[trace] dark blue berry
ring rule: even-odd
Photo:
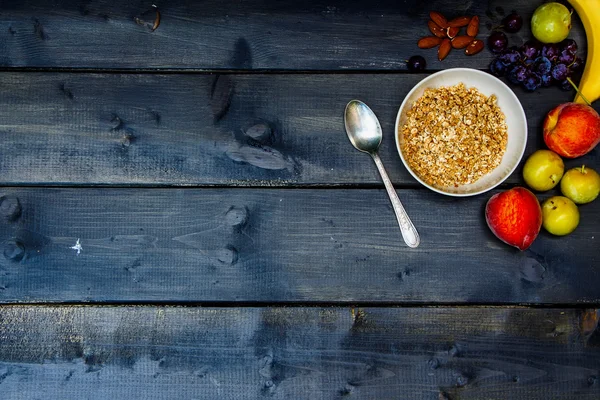
[[[572,85],[565,79],[565,80],[560,81],[559,80],[558,85],[562,90],[569,91],[572,89]]]
[[[507,66],[514,64],[521,60],[521,55],[517,49],[515,48],[511,48],[506,50],[502,53],[502,54],[498,56],[498,59]]]
[[[410,72],[420,72],[426,69],[426,61],[423,57],[419,55],[415,55],[415,56],[410,57],[408,61],[407,62],[407,67]]]
[[[515,85],[520,83],[517,78],[516,75],[516,67],[514,68],[508,72],[507,77],[508,81],[513,84],[515,84]]]
[[[535,59],[534,68],[534,72],[541,74],[541,75],[546,74],[551,70],[552,66],[551,62],[545,57],[539,57]]]
[[[542,74],[541,77],[541,83],[543,87],[547,87],[551,86],[554,82],[554,81],[552,77],[549,73],[545,74]]]
[[[564,64],[557,64],[552,68],[551,73],[553,78],[558,81],[562,81],[566,79],[568,74],[568,69],[566,65]]]
[[[523,83],[523,87],[528,91],[534,91],[540,87],[541,85],[541,79],[539,75],[534,73],[530,73]]]
[[[518,65],[513,68],[509,73],[507,77],[510,82],[516,84],[518,84],[524,81],[527,77],[528,73],[527,69],[523,66],[522,65]]]
[[[498,59],[496,59],[491,62],[490,66],[490,70],[493,75],[499,77],[503,76],[506,70],[506,66]]]

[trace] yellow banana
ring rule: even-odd
[[[600,0],[568,0],[578,14],[584,26],[587,39],[587,57],[584,71],[579,85],[579,89],[581,93],[588,101],[593,102],[600,98],[600,47],[600,15]],[[574,101],[578,103],[586,103],[578,93]]]

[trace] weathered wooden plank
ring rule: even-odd
[[[529,19],[538,3],[514,0],[474,1],[442,0],[426,2],[420,0],[366,2],[348,2],[343,0],[299,2],[289,0],[215,1],[190,2],[183,0],[154,2],[161,14],[160,25],[153,31],[157,13],[150,2],[127,2],[104,0],[83,3],[71,0],[51,2],[40,0],[17,1],[4,0],[0,6],[0,67],[95,68],[228,69],[335,70],[343,69],[405,70],[405,60],[415,54],[425,55],[431,69],[471,66],[477,68],[487,67],[493,55],[487,51],[468,58],[460,51],[455,51],[443,62],[438,62],[435,50],[419,50],[416,45],[419,38],[430,34],[426,26],[429,10],[441,11],[449,17],[478,14],[482,22],[480,37],[484,40],[490,31],[484,25],[492,20],[484,13],[501,5],[507,12],[518,8],[526,21],[520,33],[511,36],[511,44],[519,45],[530,36]],[[584,31],[577,19],[571,35],[585,48]]]
[[[424,75],[393,74],[209,75],[2,73],[0,77],[2,92],[0,99],[0,183],[11,185],[28,184],[220,185],[286,186],[292,185],[381,184],[378,172],[369,158],[352,147],[347,139],[343,122],[343,109],[351,98],[360,98],[369,103],[379,116],[384,132],[381,156],[394,182],[401,185],[417,185],[401,163],[395,148],[394,127],[396,114],[405,95]],[[572,93],[548,88],[532,94],[515,89],[529,117],[530,138],[526,155],[543,146],[541,127],[545,113],[558,104],[572,99]],[[596,150],[586,157],[568,164],[600,165],[600,152]],[[509,180],[513,183],[521,181],[519,171]]]
[[[362,399],[508,399],[515,400],[558,399],[597,399],[600,395],[598,380],[600,349],[581,325],[582,320],[598,310],[582,312],[571,309],[536,310],[519,308],[401,308],[397,309],[281,308],[69,307],[18,306],[0,308],[0,372],[3,399],[167,399],[302,399],[313,400],[343,398]]]
[[[495,238],[484,223],[483,208],[490,194],[466,199],[452,199],[424,190],[402,190],[398,193],[420,233],[423,244],[414,250],[405,246],[384,190],[334,189],[51,189],[5,189],[3,193],[0,239],[4,254],[0,259],[0,302],[97,301],[181,301],[204,302],[220,301],[315,302],[540,303],[600,302],[600,288],[598,240],[599,201],[581,207],[582,221],[574,234],[558,239],[543,232],[529,250],[522,252],[505,245]],[[78,255],[76,240],[83,248]]]

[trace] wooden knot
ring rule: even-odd
[[[222,249],[217,252],[217,259],[220,264],[229,266],[233,265],[237,262],[238,258],[238,252],[236,248],[230,245],[229,245]]]
[[[276,389],[276,385],[274,381],[272,380],[268,380],[266,381],[265,381],[262,390],[261,388],[261,393],[263,396],[272,397],[275,393]]]
[[[155,31],[159,27],[161,19],[160,13],[157,7],[153,5],[153,7],[145,11],[139,15],[134,17],[134,20],[137,25],[144,26],[151,31]]]
[[[6,220],[11,222],[17,220],[21,216],[22,208],[19,200],[16,196],[12,195],[0,196],[0,213]]]
[[[123,148],[127,148],[131,145],[133,138],[133,136],[129,134],[126,135],[125,135],[121,138],[120,142]]]
[[[448,394],[442,391],[441,390],[438,394],[438,399],[441,400],[451,400]]]
[[[233,206],[226,212],[225,219],[226,223],[234,227],[240,227],[246,224],[248,219],[248,215],[249,213],[247,207],[241,207]]]
[[[456,378],[456,386],[459,387],[463,387],[467,385],[469,381],[469,377],[463,374],[459,374]]]
[[[12,239],[4,242],[4,254],[5,258],[11,261],[16,262],[20,262],[23,258],[25,254],[25,247],[22,242],[16,239]]]
[[[430,358],[427,363],[429,368],[433,370],[437,369],[440,365],[440,361],[436,358]]]
[[[348,396],[352,395],[355,390],[355,385],[351,384],[352,383],[347,383],[340,391],[340,395],[343,396]]]
[[[267,354],[259,360],[259,374],[264,377],[269,379],[272,377],[271,372],[272,367],[273,363],[273,357],[271,354]]]
[[[460,355],[460,350],[459,346],[455,344],[448,350],[448,355],[451,357],[455,357]]]
[[[272,134],[272,130],[268,123],[264,122],[260,122],[252,125],[244,130],[244,134],[248,137],[262,143],[266,141],[270,138]]]

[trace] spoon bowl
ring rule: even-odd
[[[360,151],[368,153],[373,159],[378,169],[384,183],[399,224],[403,239],[408,246],[414,248],[418,246],[420,242],[419,234],[407,214],[399,199],[391,181],[388,176],[377,152],[382,140],[382,132],[380,124],[374,112],[365,104],[358,100],[352,100],[346,106],[344,119],[346,131],[349,139],[353,146]]]
[[[382,130],[379,122],[372,110],[364,103],[358,100],[352,100],[346,105],[345,116],[345,126],[347,134],[353,146],[357,149],[364,152],[371,153],[377,151],[382,141]]]

